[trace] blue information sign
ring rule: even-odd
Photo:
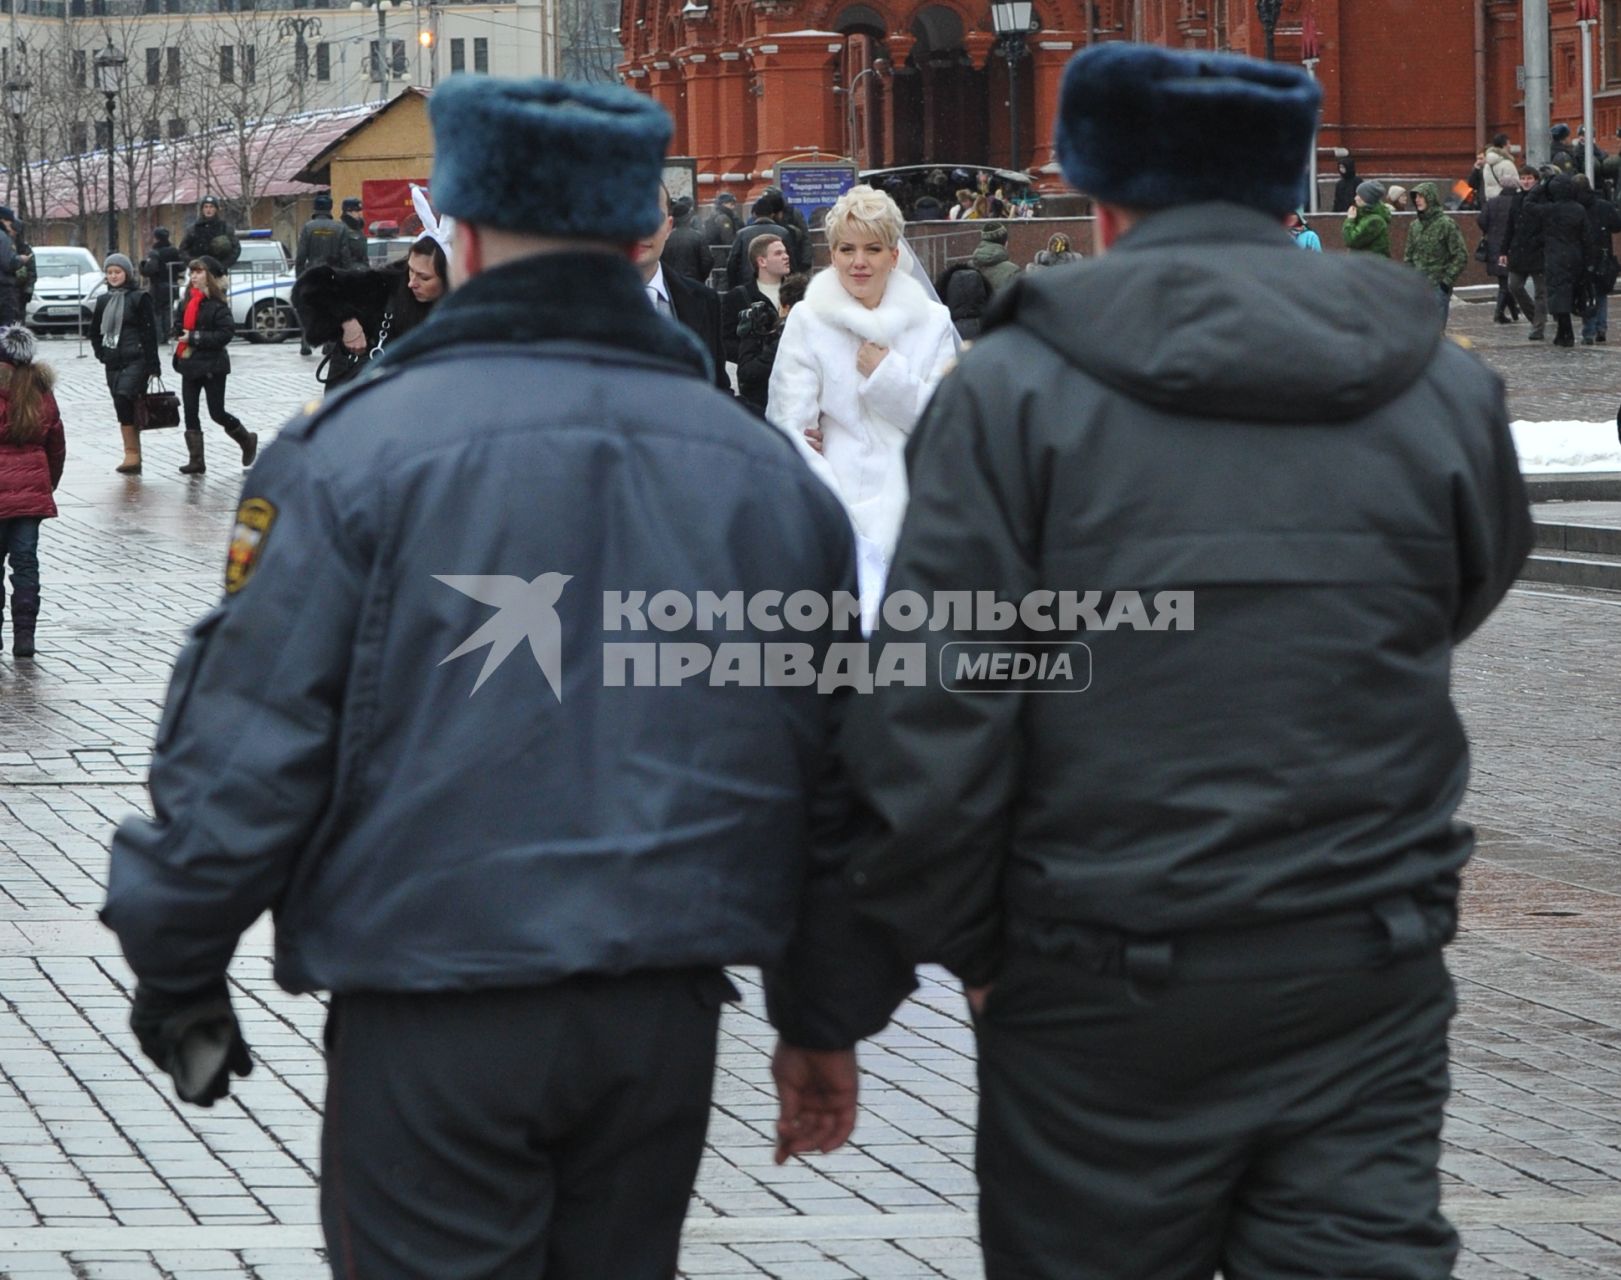
[[[788,204],[795,207],[808,218],[831,207],[840,196],[857,183],[857,171],[854,164],[783,162],[777,166],[777,182]]]

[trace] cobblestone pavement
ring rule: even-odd
[[[144,478],[115,477],[117,445],[97,367],[62,340],[44,344],[60,371],[70,450],[59,519],[45,525],[41,655],[31,663],[0,657],[0,1276],[10,1280],[313,1279],[323,1276],[315,1197],[323,1006],[272,987],[263,927],[249,935],[232,975],[259,1069],[214,1111],[180,1108],[140,1058],[126,1028],[129,975],[93,913],[103,894],[106,838],[117,817],[146,803],[142,781],[168,670],[183,629],[218,593],[226,534],[240,476],[227,441],[211,429],[209,475],[191,482],[174,473],[183,453],[177,431],[149,437]],[[1467,881],[1466,929],[1451,954],[1461,996],[1445,1162],[1449,1207],[1464,1231],[1466,1280],[1621,1276],[1621,836],[1621,600],[1529,589],[1519,591],[1457,659],[1456,684],[1477,749],[1468,813],[1481,826],[1481,852]],[[751,974],[740,974],[746,1002],[724,1018],[715,1113],[683,1254],[683,1275],[699,1278],[980,1277],[972,1216],[973,1043],[958,994],[934,973],[888,1031],[863,1050],[865,1112],[855,1142],[841,1153],[776,1169],[770,1162],[769,1032]],[[1583,404],[1614,406],[1609,350],[1522,353],[1492,332],[1486,307],[1457,307],[1459,331],[1485,330],[1483,355],[1540,382],[1516,393],[1517,415],[1588,416]],[[315,389],[294,348],[236,348],[231,402],[252,428],[268,429]],[[1560,382],[1561,370],[1578,370],[1587,402]]]

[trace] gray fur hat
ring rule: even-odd
[[[37,343],[34,336],[25,325],[18,323],[0,329],[0,363],[12,365],[30,364],[36,359]]]
[[[469,75],[450,77],[435,90],[429,106],[436,144],[431,193],[442,213],[472,223],[529,235],[631,242],[655,232],[665,218],[660,199],[664,154],[672,133],[671,117],[655,100],[616,85],[543,79],[506,79]]]

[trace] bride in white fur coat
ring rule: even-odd
[[[873,571],[880,577],[892,554],[908,500],[903,449],[930,396],[955,359],[958,339],[948,311],[898,266],[904,221],[890,196],[860,184],[843,195],[826,217],[826,232],[833,267],[813,277],[803,301],[791,310],[781,337],[769,387],[768,418],[796,442],[813,467],[843,501],[857,534],[864,569],[862,599],[868,604]]]

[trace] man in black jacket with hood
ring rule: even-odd
[[[1229,56],[1108,43],[1074,58],[1063,80],[1056,151],[1069,184],[1094,198],[1105,255],[1085,268],[1023,277],[993,303],[980,339],[939,389],[909,443],[910,507],[890,569],[882,641],[925,641],[930,680],[856,699],[840,752],[869,816],[850,871],[864,912],[891,928],[913,960],[941,960],[965,982],[978,1033],[980,1219],[989,1280],[1106,1280],[1208,1276],[1447,1277],[1458,1241],[1441,1212],[1438,1168],[1453,992],[1440,950],[1455,928],[1459,875],[1474,838],[1454,817],[1468,778],[1468,744],[1448,692],[1451,655],[1507,591],[1531,543],[1528,510],[1498,378],[1435,330],[1432,290],[1419,276],[1362,255],[1301,254],[1281,222],[1300,202],[1321,94],[1299,69]],[[905,629],[922,598],[932,629]]]
[[[188,228],[181,245],[181,250],[187,261],[207,256],[214,257],[228,273],[240,257],[241,247],[235,230],[221,216],[218,200],[213,195],[204,195],[199,202],[199,216]]]

